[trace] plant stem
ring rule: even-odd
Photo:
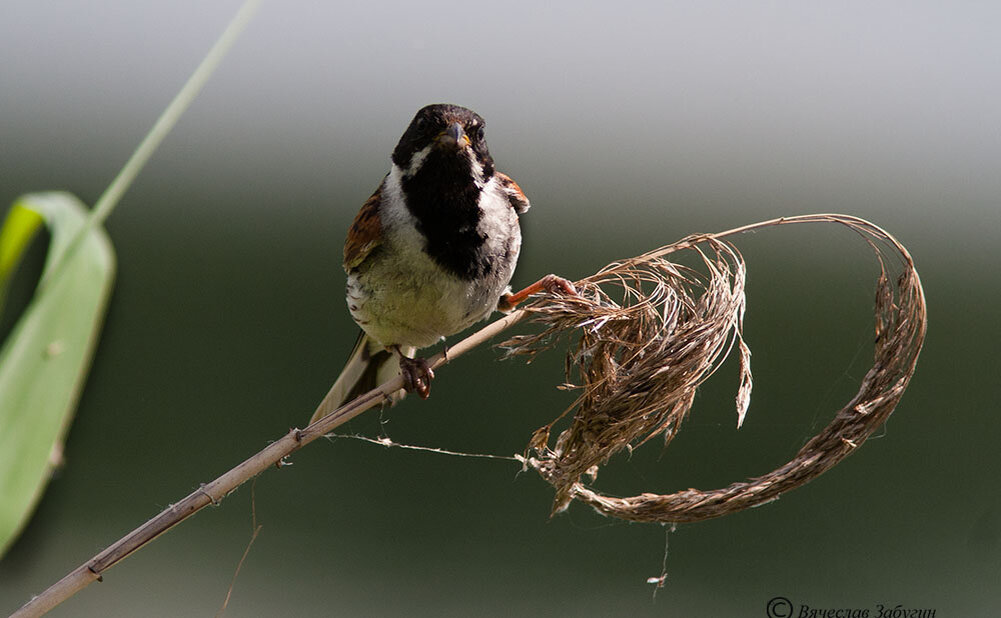
[[[284,458],[354,417],[388,399],[389,395],[403,388],[403,378],[398,376],[338,408],[333,408],[333,393],[329,391],[317,408],[319,419],[302,430],[292,429],[287,434],[213,481],[204,485],[87,561],[13,614],[11,618],[40,616],[102,576],[104,572],[166,531],[210,504],[217,504],[238,487],[273,465],[280,467]],[[771,226],[802,223],[829,222],[839,223],[857,231],[862,230],[875,231],[877,238],[893,245],[906,265],[913,271],[913,262],[909,253],[898,241],[874,224],[856,217],[832,214],[785,217],[748,225],[715,234],[693,235],[684,240],[633,259],[640,260],[672,253],[698,244],[708,238],[721,238]],[[523,309],[513,312],[489,324],[448,349],[447,357],[441,352],[428,360],[432,369],[436,369],[487,341],[524,319],[529,313]],[[914,270],[921,320],[916,329],[916,343],[905,378],[910,378],[925,332],[923,292]],[[749,499],[731,510],[740,510],[771,499],[756,490]],[[802,476],[799,484],[829,468],[833,463],[820,469],[813,465],[810,477]],[[891,404],[877,422],[870,423],[869,432],[882,423],[892,410]],[[894,387],[898,399],[907,383],[905,379]],[[590,499],[592,504],[606,498],[594,495]],[[838,457],[843,457],[849,450],[842,450]]]
[[[261,0],[246,0],[224,31],[178,93],[157,119],[153,126],[116,176],[98,199],[90,213],[85,224],[66,247],[61,255],[55,257],[53,273],[58,272],[62,265],[72,254],[81,243],[82,239],[97,225],[102,225],[156,150],[191,104],[258,9]]]
[[[292,429],[288,433],[213,481],[203,485],[180,501],[172,505],[81,565],[15,612],[10,618],[24,618],[41,616],[95,581],[100,581],[103,573],[171,528],[210,504],[217,504],[241,485],[272,466],[281,467],[284,458],[342,424],[386,400],[389,395],[403,388],[403,378],[398,376],[338,408],[331,409],[331,392],[327,394],[317,408],[324,416],[304,429]],[[528,314],[523,310],[517,310],[491,323],[448,349],[447,356],[440,352],[428,361],[432,369],[436,369],[487,341],[520,321]]]

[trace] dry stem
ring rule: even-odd
[[[568,359],[584,383],[571,427],[560,434],[554,449],[548,446],[550,424],[536,433],[530,445],[537,455],[524,460],[557,488],[557,509],[576,498],[602,513],[639,521],[694,521],[737,511],[772,499],[826,471],[860,445],[892,412],[913,373],[926,328],[923,291],[909,254],[893,237],[867,221],[842,215],[811,215],[762,222],[717,234],[692,236],[640,257],[616,263],[577,283],[581,298],[541,299],[484,327],[430,361],[435,370],[529,316],[548,327],[541,334],[517,338],[505,344],[516,353],[533,353],[563,333],[580,332],[580,340]],[[739,336],[744,305],[744,264],[735,248],[721,238],[752,229],[781,224],[836,221],[862,234],[877,253],[882,269],[876,296],[876,359],[857,396],[838,412],[833,422],[803,448],[791,462],[764,476],[712,491],[688,490],[665,496],[645,493],[631,498],[611,498],[588,487],[578,480],[614,453],[659,434],[670,440],[690,408],[695,388],[710,375],[735,344],[741,356],[741,382],[737,397],[738,423],[742,420],[750,393],[749,352]],[[127,556],[209,504],[216,504],[245,482],[336,427],[375,406],[403,387],[399,376],[339,408],[331,410],[330,393],[316,409],[323,417],[303,430],[295,429],[215,480],[205,484],[75,569],[12,615],[19,618],[42,615],[94,581]],[[697,250],[709,275],[668,262],[665,255],[689,249]],[[905,266],[894,290],[890,284],[879,241],[891,246]],[[618,286],[624,294],[622,305],[615,302],[600,286]]]
[[[104,572],[166,531],[210,504],[218,504],[238,487],[272,466],[281,466],[282,460],[297,450],[365,411],[387,400],[389,395],[403,388],[402,378],[398,376],[339,408],[331,409],[329,392],[316,410],[326,414],[314,423],[301,430],[293,428],[287,434],[210,483],[204,484],[179,502],[171,506],[78,567],[20,608],[10,618],[23,618],[41,616],[95,581],[100,581]],[[495,321],[448,349],[448,357],[440,353],[428,360],[434,370],[464,354],[520,321],[526,314],[522,311],[515,311]]]

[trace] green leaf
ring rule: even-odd
[[[0,230],[0,312],[3,309],[7,288],[18,263],[26,247],[44,220],[37,212],[16,204],[8,213],[3,226]]]
[[[28,519],[61,455],[62,445],[86,377],[112,286],[116,262],[112,246],[102,226],[87,226],[88,209],[76,198],[68,193],[51,192],[25,195],[14,204],[0,232],[0,303],[15,266],[43,220],[52,235],[43,275],[32,299],[0,350],[0,556],[10,546]]]

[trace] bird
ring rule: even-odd
[[[576,294],[571,282],[551,274],[513,295],[510,286],[522,244],[519,217],[531,207],[527,196],[512,178],[496,169],[485,139],[485,121],[477,112],[454,104],[430,104],[417,111],[392,152],[390,169],[372,195],[365,201],[350,227],[343,247],[343,268],[347,275],[346,300],[349,312],[361,331],[349,358],[327,397],[332,409],[402,373],[405,391],[427,398],[434,374],[425,359],[415,356],[417,350],[433,345],[500,310],[506,312],[531,295],[540,292]],[[389,397],[394,404],[405,394],[401,390]],[[310,423],[322,416],[319,408]]]

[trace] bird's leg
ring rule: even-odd
[[[427,399],[430,392],[430,382],[434,377],[434,373],[425,359],[421,357],[415,358],[409,358],[401,351],[399,345],[394,345],[390,349],[398,356],[401,373],[404,383],[404,389],[408,392],[415,392],[423,399]]]
[[[566,279],[557,276],[553,274],[548,274],[538,281],[528,286],[517,293],[502,295],[498,302],[498,310],[502,312],[510,312],[519,304],[533,294],[545,291],[550,294],[555,294],[560,293],[572,296],[576,296],[577,292],[572,283]]]

